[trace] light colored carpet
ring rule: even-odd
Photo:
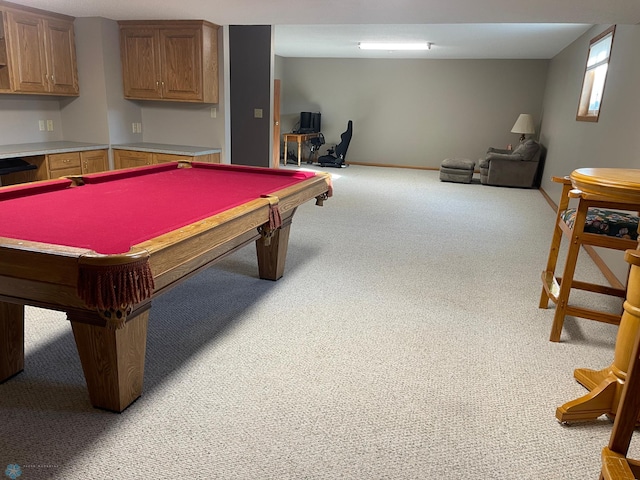
[[[259,281],[254,249],[249,246],[155,301],[150,318],[144,395],[121,415],[91,408],[70,327],[62,314],[34,308],[27,308],[25,372],[0,386],[0,465],[21,464],[24,479],[358,479],[596,479],[600,471],[600,451],[608,442],[612,424],[605,416],[589,424],[562,426],[555,419],[555,407],[587,393],[571,376],[576,367],[604,368],[612,362],[617,327],[578,319],[567,319],[561,344],[548,341],[554,311],[536,308],[555,214],[538,191],[438,182],[438,172],[354,166],[334,171],[335,196],[321,208],[309,203],[299,208],[293,222],[285,275],[279,282]],[[601,276],[589,260],[580,263],[579,275],[592,280]]]

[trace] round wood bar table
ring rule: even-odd
[[[580,367],[574,371],[574,378],[589,390],[588,394],[564,404],[556,409],[556,418],[563,423],[594,420],[604,414],[612,418],[616,415],[630,363],[635,340],[640,328],[640,271],[636,268],[632,268],[627,285],[627,296],[616,339],[613,363],[600,371]],[[622,201],[640,204],[640,169],[596,168],[582,168],[572,172],[570,176],[573,187],[572,196],[581,196],[585,198],[604,198],[614,201]],[[627,261],[632,264],[637,264],[635,255],[627,255]]]

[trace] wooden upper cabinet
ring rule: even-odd
[[[65,95],[78,96],[79,92],[73,23],[73,18],[0,1],[0,12],[3,18],[4,44],[0,43],[0,57],[6,56],[5,75],[0,72],[0,93],[11,93]]]
[[[49,77],[49,91],[55,94],[66,95],[79,95],[79,88],[77,70],[77,63],[76,59],[73,23],[56,20],[45,20],[45,34],[47,49],[47,69]]]
[[[218,69],[217,26],[207,21],[119,21],[124,94],[125,98],[210,103],[218,103]]]
[[[121,28],[120,41],[123,76],[124,97],[128,98],[145,99],[161,99],[161,88],[160,81],[161,77],[158,33],[157,29],[143,28],[138,29],[132,28]]]

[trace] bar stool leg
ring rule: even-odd
[[[612,417],[616,415],[633,352],[634,344],[640,328],[640,267],[640,250],[628,250],[625,255],[626,261],[637,267],[631,269],[627,291],[627,299],[624,303],[624,309],[617,335],[613,362],[609,367],[598,371],[584,368],[574,370],[574,376],[577,381],[590,390],[589,394],[567,403],[557,408],[556,417],[560,422],[585,421],[593,420],[604,414]]]
[[[560,284],[560,288],[550,337],[550,341],[559,342],[561,335],[572,286],[574,276],[579,252],[581,247],[581,237],[586,219],[588,208],[582,204],[579,204],[576,213],[573,232]]]

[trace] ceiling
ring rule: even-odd
[[[551,58],[581,35],[593,24],[640,24],[640,0],[481,0],[199,0],[13,0],[22,4],[79,17],[102,17],[116,20],[155,19],[204,19],[220,25],[275,25],[275,54],[288,57],[400,58]],[[359,41],[395,41],[420,40],[434,43],[430,52],[413,53],[360,51],[356,46]]]

